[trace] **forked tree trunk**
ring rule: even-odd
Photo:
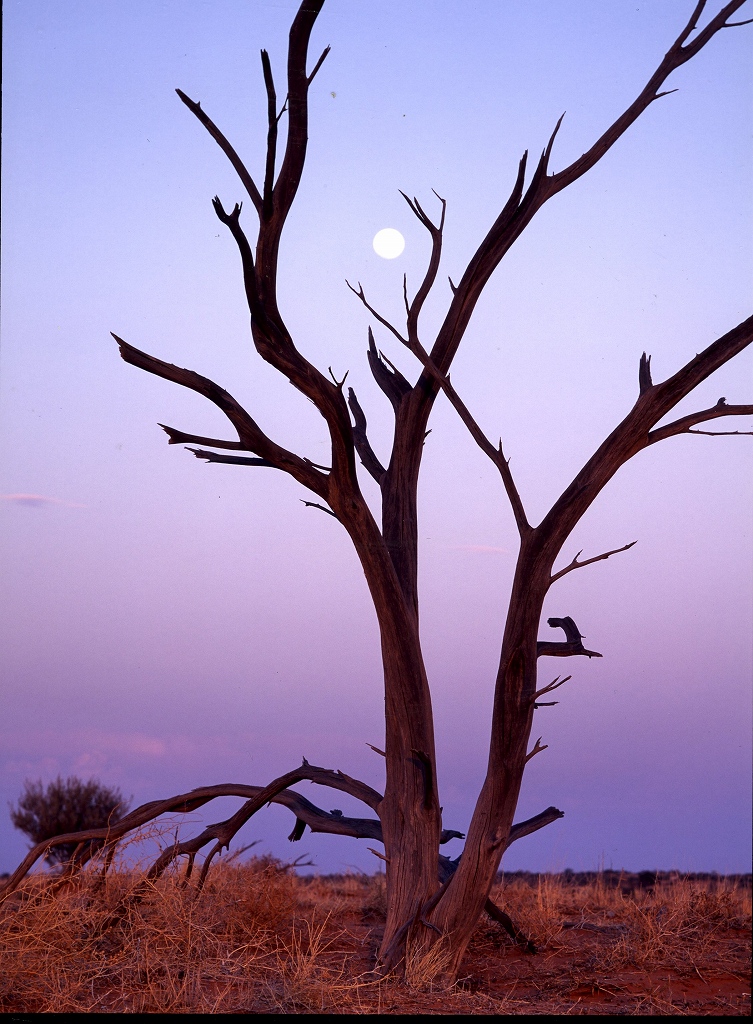
[[[342,384],[324,375],[298,351],[278,309],[276,291],[278,254],[282,231],[304,168],[308,133],[308,89],[329,49],[307,73],[309,35],[325,0],[303,0],[290,30],[285,103],[278,103],[268,54],[261,52],[268,107],[267,155],[263,188],[259,189],[230,143],[198,103],[177,92],[231,161],[257,213],[259,234],[253,250],[240,223],[241,204],[228,213],[216,197],[213,208],[238,245],[254,344],[259,354],[316,405],[328,425],[332,465],[321,467],[275,443],[228,392],[200,374],[163,362],[116,337],[124,361],[204,395],[221,410],[235,429],[238,440],[205,438],[165,426],[170,442],[202,445],[189,450],[212,463],[273,467],[288,474],[326,504],[307,502],[334,516],[345,528],[360,559],[379,622],[384,673],[386,786],[384,795],[345,774],[304,764],[266,786],[213,786],[141,806],[112,827],[39,843],[0,891],[8,894],[53,844],[73,841],[107,851],[106,869],[116,844],[131,831],[165,813],[187,813],[220,796],[243,796],[247,802],[230,818],[163,852],[149,871],[148,883],[179,857],[189,857],[187,877],[197,852],[214,841],[199,878],[200,888],[212,861],[253,814],[271,800],[287,805],[297,817],[290,839],[300,839],[307,825],[317,831],[384,841],[388,912],[381,957],[383,967],[398,971],[412,953],[442,942],[446,978],[454,979],[508,844],[563,815],[553,807],[524,823],[513,824],[525,764],[542,746],[528,748],[537,697],[561,684],[559,680],[537,691],[537,662],[541,656],[600,656],[585,649],[571,618],[548,620],[565,631],[565,641],[539,642],[540,616],[548,590],[562,575],[628,548],[630,544],[553,571],[554,562],[576,524],[617,470],[642,449],[712,419],[753,413],[753,405],[728,405],[725,400],[657,428],[659,421],[698,384],[753,341],[753,317],[719,338],[664,382],[654,385],[645,352],[638,367],[639,395],[634,407],[585,465],[537,527],[530,525],[501,447],[490,443],[450,383],[449,370],[476,304],[494,270],[543,205],[591,169],[631,125],[659,96],[669,74],[697,54],[724,26],[745,0],[729,0],[702,30],[697,28],[706,0],[698,0],[688,22],[638,97],[582,156],[556,174],[548,170],[558,123],[526,187],[527,153],[522,157],[511,195],[453,290],[446,316],[430,348],[419,339],[419,313],[438,275],[446,205],[436,226],[415,199],[406,202],[432,238],[428,271],[411,302],[404,284],[406,323],[402,333],[370,306],[360,285],[352,289],[375,320],[416,357],[423,369],[413,386],[378,349],[369,328],[368,360],[373,376],[394,409],[395,435],[389,466],[383,467],[368,441],[366,418],[352,389],[345,401]],[[442,389],[479,446],[498,468],[521,539],[496,680],[487,773],[475,808],[462,856],[453,863],[439,854],[443,833],[438,789],[431,698],[419,637],[417,538],[417,487],[429,415]],[[351,794],[376,811],[380,820],[348,818],[322,810],[288,787],[304,779]],[[359,487],[356,456],[382,489],[382,524],[378,528]],[[284,111],[289,116],[285,153],[275,181],[278,124]]]
[[[368,441],[366,418],[352,389],[346,403],[341,383],[327,378],[297,350],[277,308],[277,261],[281,234],[303,171],[308,133],[307,92],[327,50],[309,75],[306,65],[309,36],[324,0],[303,0],[290,32],[287,77],[288,134],[282,166],[274,181],[279,112],[271,66],[264,50],[262,60],[268,103],[267,157],[263,189],[259,190],[235,151],[197,102],[178,94],[232,161],[256,209],[260,225],[254,251],[241,228],[239,204],[228,214],[216,198],[215,211],[239,245],[255,349],[316,405],[329,427],[332,466],[322,468],[275,444],[229,394],[199,375],[170,366],[118,340],[125,360],[204,394],[225,412],[238,433],[238,443],[195,437],[166,427],[171,443],[191,441],[217,448],[239,448],[255,455],[251,459],[195,449],[195,454],[210,461],[271,465],[291,475],[326,503],[319,506],[340,520],[358,552],[378,617],[384,670],[386,791],[375,804],[373,789],[349,780],[377,810],[387,865],[387,923],[381,951],[382,966],[392,970],[405,963],[411,946],[422,950],[441,940],[446,949],[446,973],[453,978],[485,904],[511,832],[525,764],[541,747],[528,752],[540,655],[588,655],[570,618],[550,622],[565,629],[566,642],[544,644],[537,641],[541,612],[549,586],[562,574],[613,552],[572,564],[552,577],[553,562],[579,519],[620,466],[645,446],[708,419],[750,411],[751,407],[718,405],[656,430],[654,425],[701,380],[752,340],[753,326],[749,320],[713,345],[662,385],[654,386],[645,355],[639,369],[640,396],[633,410],[589,461],[537,528],[531,528],[502,450],[487,439],[449,382],[449,370],[476,304],[494,270],[543,204],[591,169],[631,125],[660,95],[665,79],[707,44],[744,0],[731,0],[701,31],[696,29],[706,1],[699,0],[689,21],[637,98],[582,157],[555,174],[548,170],[558,123],[526,187],[527,153],[522,158],[510,197],[455,287],[444,322],[429,349],[419,339],[419,314],[438,274],[446,203],[435,225],[416,200],[405,199],[432,239],[428,270],[411,302],[405,285],[406,322],[403,334],[368,304],[362,286],[352,289],[373,317],[421,362],[423,370],[413,386],[378,350],[370,329],[368,359],[373,376],[393,407],[396,428],[389,465],[383,467]],[[440,389],[444,391],[480,447],[497,466],[520,533],[521,546],[503,638],[495,692],[488,766],[463,853],[440,886],[441,809],[439,805],[431,699],[419,638],[417,539],[417,488],[428,418]],[[379,530],[360,491],[355,454],[382,489],[382,522]],[[376,822],[352,823],[351,834],[374,835]],[[555,819],[561,813],[551,808],[523,833]],[[305,813],[326,831],[325,812],[309,808]],[[221,842],[233,830],[219,830]],[[300,838],[300,818],[292,837]],[[345,785],[339,778],[323,784]]]

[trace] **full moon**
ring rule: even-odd
[[[393,259],[399,256],[403,251],[405,247],[405,241],[401,233],[395,229],[391,228],[386,228],[381,230],[374,236],[373,243],[373,247],[376,253],[381,257],[387,259]]]

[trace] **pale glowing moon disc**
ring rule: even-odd
[[[373,247],[376,253],[381,257],[387,259],[393,259],[401,255],[405,247],[405,241],[401,233],[395,229],[391,228],[386,228],[381,230],[374,236],[373,243]]]

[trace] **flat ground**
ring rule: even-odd
[[[535,955],[524,951],[496,924],[485,918],[476,931],[458,985],[446,992],[436,986],[436,960],[410,963],[407,986],[376,978],[372,972],[384,919],[384,876],[300,877],[275,861],[260,859],[214,866],[202,894],[175,873],[144,889],[139,902],[129,901],[144,876],[116,868],[102,887],[93,870],[65,889],[51,892],[50,876],[36,876],[0,906],[0,1012],[187,1012],[330,1013],[742,1015],[750,1014],[751,912],[750,876],[740,879],[661,876],[656,880],[608,873],[585,876],[507,876],[494,897],[539,949]]]

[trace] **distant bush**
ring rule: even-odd
[[[76,777],[69,777],[65,781],[59,776],[44,789],[41,780],[34,782],[27,779],[17,807],[10,805],[11,819],[14,826],[28,836],[35,844],[62,834],[104,827],[119,820],[128,809],[128,804],[118,789],[107,788],[94,778],[86,782]],[[76,843],[66,843],[52,848],[45,858],[52,864],[62,864],[70,860],[76,848]]]

